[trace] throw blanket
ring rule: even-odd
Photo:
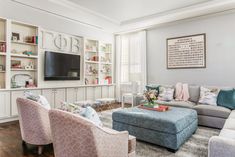
[[[177,83],[176,86],[175,96],[175,100],[180,101],[188,101],[189,97],[189,95],[188,84]]]

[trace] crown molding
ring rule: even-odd
[[[120,25],[122,23],[116,19],[113,19],[106,16],[97,12],[91,10],[87,8],[83,7],[82,6],[68,0],[48,0],[48,1],[53,3],[59,5],[72,9],[78,9],[83,10],[83,11],[96,16],[104,19],[108,21],[113,23],[114,24]]]
[[[121,21],[121,25],[124,25],[137,22],[140,21],[147,20],[145,19],[150,19],[156,17],[164,16],[165,15],[174,13],[179,12],[185,9],[201,5],[203,5],[208,2],[199,2],[197,3],[196,3],[189,5],[173,9],[164,11],[163,12],[155,13],[150,15],[144,16],[138,18],[134,18],[129,20]]]
[[[115,24],[103,18],[97,16],[89,11],[85,11],[82,9],[80,9],[76,6],[72,6],[71,3],[64,3],[62,2],[67,2],[67,0],[58,0],[58,2],[55,1],[57,0],[42,0],[38,1],[26,0],[8,0],[15,4],[20,5],[42,12],[56,16],[60,18],[80,24],[95,29],[108,33],[112,33],[119,29],[120,24]]]
[[[224,12],[229,11],[235,9],[235,0],[222,0],[224,1],[218,0],[211,0],[213,1],[206,2],[181,9],[174,10],[166,13],[158,14],[150,16],[143,18],[133,20],[123,24],[121,24],[120,28],[121,29],[113,34],[119,35],[117,34],[124,34],[133,32],[141,30],[148,29],[159,26],[160,25],[168,24],[173,22],[180,21],[187,19],[194,19],[200,17]]]

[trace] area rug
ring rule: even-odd
[[[210,138],[210,137],[215,136],[219,134],[220,130],[204,127],[199,126],[195,134],[187,141],[180,148],[176,153],[173,153],[166,150],[168,149],[159,146],[144,142],[140,141],[137,141],[136,153],[136,157],[207,157],[208,149],[208,142]],[[120,110],[120,107],[119,109],[115,109],[101,112],[99,115],[100,115],[101,120],[106,127],[112,128],[112,113],[117,110]]]

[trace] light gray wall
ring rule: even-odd
[[[189,21],[160,27],[153,29],[147,31],[147,71],[148,83],[167,84],[174,84],[178,82],[183,82],[193,84],[206,85],[231,86],[235,87],[235,19],[235,13],[230,13],[232,14],[222,15]],[[206,47],[207,45],[206,57],[207,67],[204,69],[166,69],[166,39],[168,38],[189,35],[196,34],[200,33],[206,33]]]

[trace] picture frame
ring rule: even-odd
[[[201,34],[197,34],[185,36],[178,37],[168,38],[166,43],[167,54],[166,58],[167,62],[167,69],[178,69],[197,68],[206,68],[206,35],[207,34],[203,33]]]
[[[4,71],[5,69],[4,65],[0,65],[0,71]]]
[[[20,33],[12,32],[12,41],[19,41],[20,39]]]

